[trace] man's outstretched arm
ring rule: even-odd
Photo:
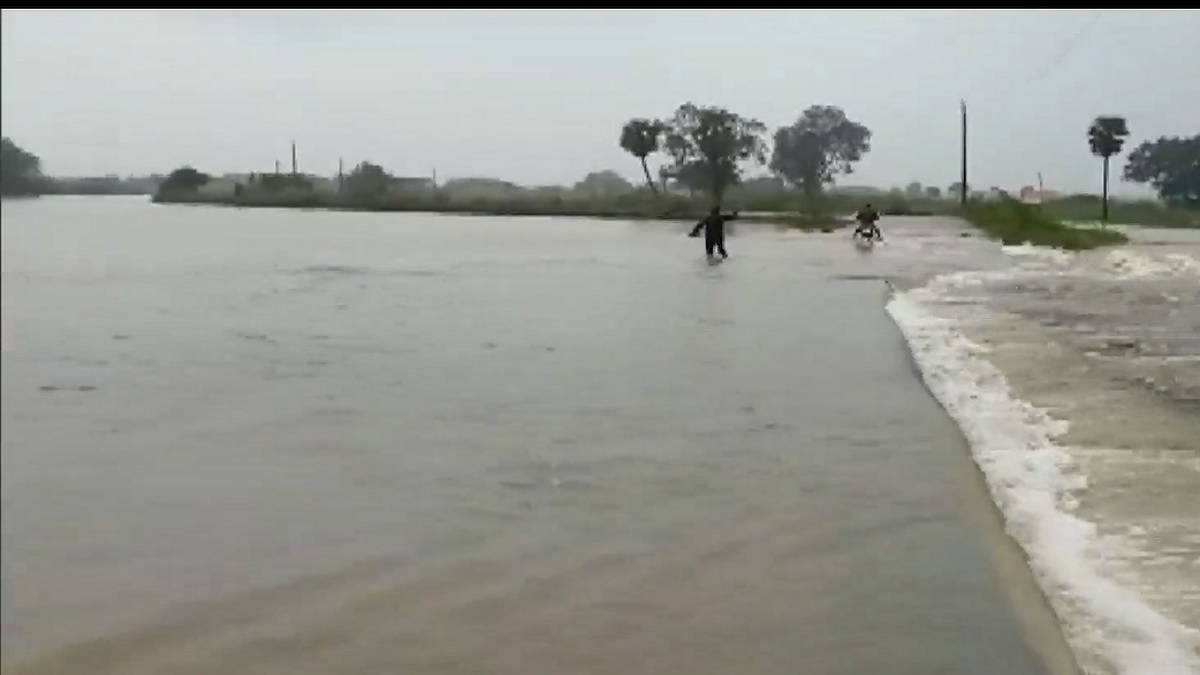
[[[688,237],[694,237],[699,236],[700,232],[706,225],[707,220],[703,219],[699,221],[689,233]]]

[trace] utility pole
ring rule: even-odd
[[[344,173],[343,166],[344,168],[343,158],[339,157],[338,170],[338,191],[342,192],[344,188]]]
[[[967,203],[968,187],[968,174],[967,119],[967,110],[965,100],[960,100],[961,120],[961,166],[960,189],[960,202],[961,206],[965,207]]]
[[[296,145],[295,141],[292,141],[291,146],[292,170],[292,174],[295,175],[298,173],[297,159],[296,150]]]
[[[280,172],[280,164],[279,160],[275,160],[274,165],[274,174],[278,175]]]

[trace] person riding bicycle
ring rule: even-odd
[[[869,202],[854,215],[858,223],[853,236],[882,241],[882,234],[877,224],[879,217],[878,211]]]

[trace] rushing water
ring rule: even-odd
[[[1134,244],[1117,249],[1074,254],[1016,246],[1005,250],[1016,262],[1010,269],[948,274],[900,296],[890,308],[912,343],[930,388],[963,426],[1013,535],[1029,553],[1031,565],[1061,620],[1082,668],[1091,673],[1200,673],[1200,254],[1198,232],[1130,231]]]
[[[613,673],[1006,673],[1066,672],[1056,615],[1075,656],[1090,673],[1188,673],[1195,650],[1197,557],[1195,411],[1195,244],[1182,240],[1078,257],[1001,250],[944,219],[890,219],[888,245],[862,254],[841,237],[739,227],[728,264],[710,268],[679,226],[637,223],[155,207],[134,199],[52,199],[3,205],[3,607],[5,671],[80,673]],[[990,492],[1035,574],[1000,540]],[[973,443],[971,448],[921,384],[921,376]],[[1054,612],[1030,591],[1036,577]]]

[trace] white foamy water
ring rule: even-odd
[[[1191,613],[1178,608],[1200,589],[1200,556],[1195,559],[1196,515],[1162,518],[1140,525],[1096,521],[1103,509],[1081,510],[1080,502],[1089,492],[1089,471],[1107,471],[1119,461],[1138,470],[1122,477],[1133,485],[1121,498],[1138,501],[1137,490],[1156,491],[1154,480],[1189,470],[1187,460],[1163,459],[1153,450],[1119,453],[1070,447],[1065,441],[1070,415],[1054,414],[1022,399],[989,354],[990,348],[969,337],[969,324],[995,319],[995,309],[984,302],[991,283],[1021,284],[1022,279],[1064,276],[1133,280],[1189,278],[1200,270],[1194,258],[1178,253],[1151,254],[1122,248],[1101,254],[1074,254],[1025,246],[1004,248],[1018,262],[1013,270],[948,274],[893,298],[887,308],[906,338],[929,389],[961,427],[1012,536],[1020,543],[1044,592],[1064,625],[1064,630],[1082,668],[1091,675],[1190,675],[1200,672],[1200,631],[1178,619]],[[1149,546],[1146,541],[1168,531],[1180,547]],[[939,311],[948,298],[952,298],[954,312]],[[1121,529],[1125,536],[1113,536],[1114,529]],[[1111,470],[1103,478],[1112,482]]]
[[[1109,273],[1120,279],[1132,279],[1166,277],[1186,275],[1200,278],[1200,262],[1185,254],[1168,253],[1158,257],[1124,249],[1117,249],[1107,253],[1102,259],[1100,270]]]
[[[1025,271],[1033,271],[1034,267],[1044,271],[1051,270],[1065,272],[1069,269],[1076,273],[1085,272],[1110,278],[1129,280],[1181,277],[1200,277],[1200,262],[1191,256],[1183,253],[1168,252],[1157,255],[1152,255],[1139,251],[1124,248],[1108,251],[1098,256],[1085,256],[1057,249],[1048,249],[1025,244],[1003,247],[1004,252],[1022,263]]]

